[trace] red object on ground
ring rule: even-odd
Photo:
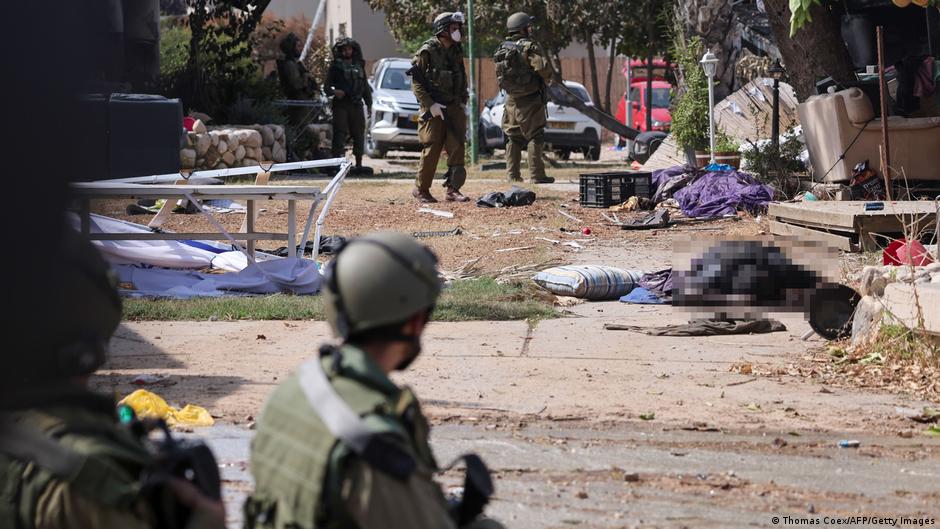
[[[195,118],[188,116],[187,116],[183,118],[183,126],[186,130],[191,132],[195,123]]]
[[[585,235],[589,235],[593,232],[592,231],[590,227],[585,227],[584,229],[583,227],[582,233]]]
[[[924,266],[934,262],[933,258],[920,241],[908,241],[902,238],[892,241],[883,253],[883,264],[895,266],[905,265]]]

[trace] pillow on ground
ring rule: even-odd
[[[630,292],[642,276],[643,272],[605,266],[587,265],[570,265],[547,269],[535,275],[532,279],[536,284],[554,294],[561,296],[569,296],[592,300],[601,300],[616,299]]]

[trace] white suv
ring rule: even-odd
[[[404,73],[411,68],[411,60],[402,58],[385,58],[377,61],[373,68],[373,75],[369,81],[373,91],[373,107],[365,142],[366,154],[374,158],[383,158],[389,150],[421,151],[417,130],[419,106],[411,88],[412,78]]]
[[[582,152],[587,159],[598,160],[600,156],[601,142],[600,125],[574,108],[560,106],[550,100],[547,105],[548,121],[545,133],[545,146],[566,160],[572,152]],[[488,100],[481,114],[481,144],[488,148],[503,148],[506,142],[501,130],[502,116],[504,111],[505,93],[502,91],[492,99]],[[584,86],[572,81],[564,81],[564,85],[588,105],[594,105]]]

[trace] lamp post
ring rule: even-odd
[[[711,51],[707,51],[700,61],[708,83],[709,107],[709,130],[710,152],[710,164],[716,163],[715,156],[715,137],[714,114],[714,84],[713,80],[716,72],[718,59]]]
[[[780,122],[779,109],[779,86],[780,80],[785,76],[785,70],[782,66],[779,60],[775,60],[773,64],[769,67],[768,72],[769,76],[773,79],[773,88],[772,127],[771,135],[772,144],[775,150],[779,150],[779,126]]]

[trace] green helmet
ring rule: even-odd
[[[518,12],[509,16],[507,20],[507,29],[511,34],[520,32],[527,27],[534,23],[534,18],[523,12]]]
[[[436,271],[437,258],[429,249],[405,234],[389,232],[368,235],[349,242],[327,266],[325,296],[327,318],[336,335],[344,339],[366,331],[404,322],[413,315],[433,307],[441,290],[441,284]]]
[[[445,12],[438,15],[434,20],[432,24],[432,29],[435,36],[439,35],[442,33],[446,33],[451,23],[457,23],[463,25],[466,21],[463,13],[458,11],[459,12]]]

